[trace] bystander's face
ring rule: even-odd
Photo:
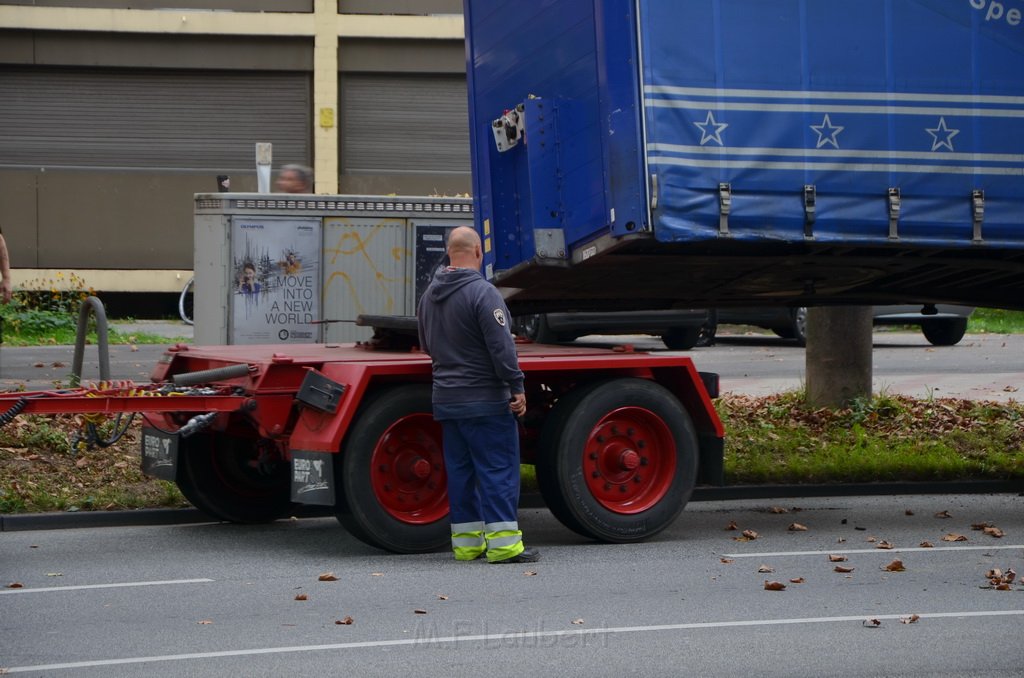
[[[295,171],[287,170],[281,173],[277,179],[276,186],[279,191],[287,193],[302,193],[306,192],[306,188],[298,174]]]

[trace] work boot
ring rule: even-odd
[[[506,559],[494,561],[489,561],[493,564],[520,563],[532,563],[537,562],[540,558],[540,551],[536,548],[530,547],[526,547],[520,554]]]

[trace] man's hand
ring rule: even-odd
[[[512,396],[510,403],[510,410],[517,416],[522,416],[526,410],[526,398],[525,393],[517,393]]]
[[[6,304],[11,301],[13,291],[11,282],[7,276],[0,283],[0,298],[2,298],[2,303]]]

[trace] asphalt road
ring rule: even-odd
[[[789,512],[774,513],[768,501],[691,504],[673,526],[650,542],[631,545],[594,545],[566,530],[545,510],[523,510],[520,521],[529,542],[541,548],[543,560],[530,566],[455,562],[445,553],[405,556],[383,554],[354,540],[332,519],[304,519],[257,527],[221,524],[0,533],[0,583],[20,582],[23,588],[0,588],[0,664],[8,673],[38,676],[396,676],[511,676],[534,675],[595,676],[1020,676],[1023,657],[1024,587],[1015,583],[1008,592],[988,589],[988,570],[1024,572],[1024,517],[1019,496],[989,496],[803,499],[780,504]],[[999,539],[970,528],[989,521],[1006,534]],[[759,534],[753,541],[735,541],[741,532],[724,530],[731,523]],[[784,583],[784,591],[765,591],[765,579]],[[898,558],[906,571],[882,569]],[[943,541],[950,534],[964,535],[966,541]],[[834,572],[836,565],[853,567],[850,573]],[[829,555],[847,557],[844,563],[830,562]],[[330,571],[338,581],[317,580]],[[793,522],[808,530],[790,531]],[[876,548],[884,540],[894,549]]]
[[[919,332],[875,332],[874,337],[874,390],[923,397],[957,397],[1003,401],[1024,398],[1024,335],[967,335],[960,344],[950,347],[932,347]],[[700,370],[720,373],[722,391],[753,395],[762,395],[801,387],[805,381],[804,348],[768,334],[720,334],[715,346],[686,352]],[[52,388],[54,381],[66,380],[71,371],[73,347],[60,346],[22,348],[0,347],[0,388],[38,390]],[[111,345],[110,362],[112,378],[146,382],[165,345]],[[577,343],[612,346],[629,343],[639,350],[665,351],[659,338],[647,336],[608,337],[589,336],[580,339]],[[84,354],[83,379],[99,379],[98,353],[96,346],[88,346]],[[180,333],[183,327],[173,326],[166,331]]]

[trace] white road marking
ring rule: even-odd
[[[852,554],[875,553],[883,554],[890,553],[954,551],[1001,550],[1024,549],[1024,545],[990,545],[988,546],[959,546],[937,547],[910,547],[886,549],[873,548],[861,549],[839,549],[824,551],[793,551],[724,554],[720,557],[735,558],[752,558],[798,556],[820,556],[832,554]]]
[[[677,624],[584,629],[576,630],[524,632],[370,641],[299,646],[295,646],[149,656],[12,667],[3,669],[8,674],[147,663],[293,653],[405,646],[437,646],[463,642],[519,641],[553,637],[570,637],[686,630],[824,623],[860,622],[866,619],[893,620],[909,617],[910,614],[868,614],[846,616],[683,623]],[[1024,616],[1024,610],[993,610],[956,612],[916,613],[920,620],[948,618],[963,618]]]
[[[0,594],[46,593],[51,592],[80,590],[135,587],[203,583],[211,583],[215,580],[204,578],[198,579],[172,580],[116,583],[70,586],[6,589],[0,590]]]

